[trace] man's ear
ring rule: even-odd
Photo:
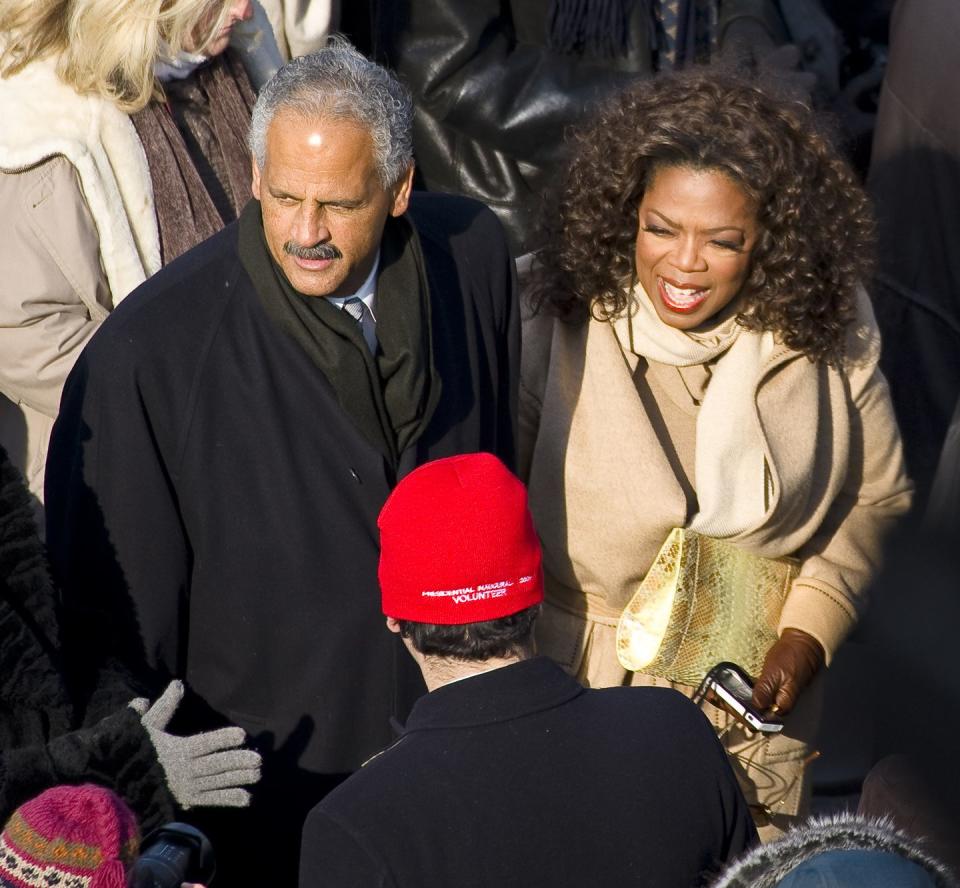
[[[400,634],[400,626],[399,621],[392,617],[387,616],[386,619],[386,626],[389,631],[395,634]]]
[[[259,201],[261,198],[261,193],[260,170],[256,158],[251,154],[252,174],[252,179],[251,188],[253,197]]]
[[[393,187],[393,198],[390,210],[390,215],[394,217],[401,216],[407,210],[412,189],[414,170],[414,165],[412,161],[407,171],[402,175],[400,179]]]

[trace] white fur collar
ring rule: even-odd
[[[129,116],[98,96],[81,96],[58,79],[53,58],[32,63],[13,77],[0,80],[0,118],[5,122],[0,137],[0,170],[13,171],[31,166],[53,155],[64,155],[75,168],[100,237],[101,255],[115,305],[148,276],[160,269],[160,249],[152,187],[146,158]]]

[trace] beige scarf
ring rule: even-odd
[[[619,341],[633,353],[669,366],[688,367],[715,361],[710,381],[697,418],[695,469],[699,510],[689,523],[690,529],[712,537],[729,538],[748,533],[763,524],[769,506],[771,473],[754,397],[761,369],[777,345],[771,333],[756,334],[742,328],[733,317],[707,334],[688,333],[663,324],[639,282],[631,294],[626,313],[613,324]]]

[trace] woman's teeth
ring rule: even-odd
[[[658,277],[658,282],[662,299],[671,310],[683,312],[692,311],[705,301],[710,289],[696,288],[683,288],[677,287]]]

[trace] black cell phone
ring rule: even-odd
[[[738,665],[728,662],[721,662],[711,669],[703,683],[703,692],[710,701],[729,712],[753,730],[770,734],[782,732],[784,722],[776,717],[759,712],[752,704],[753,682],[747,673]]]

